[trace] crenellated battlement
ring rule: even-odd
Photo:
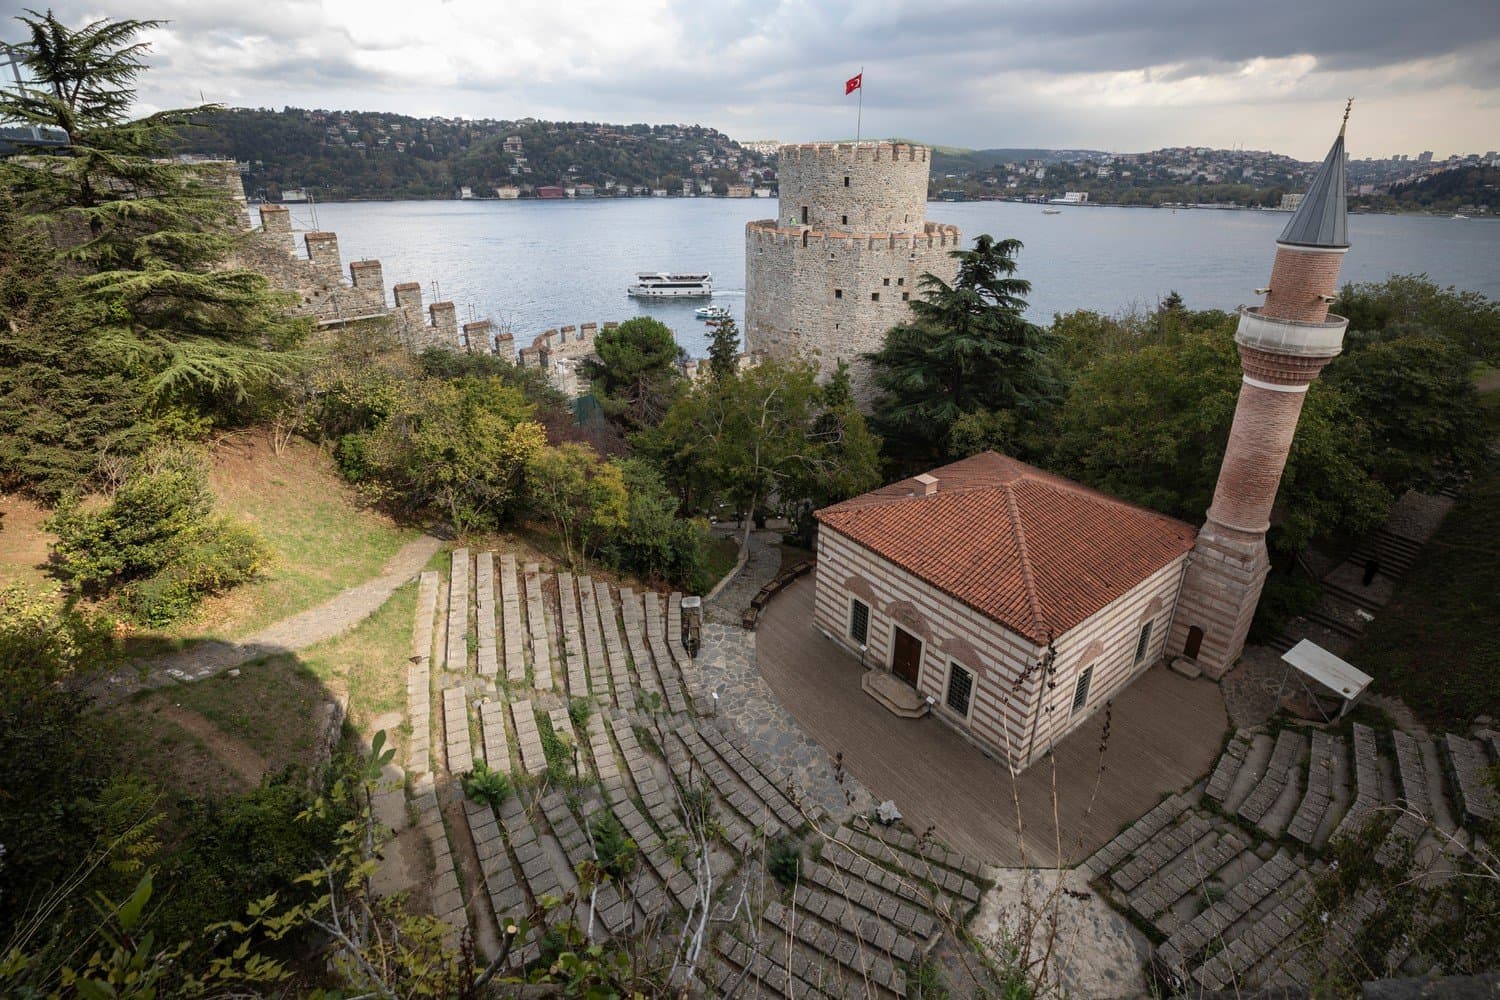
[[[835,230],[822,230],[809,226],[788,226],[771,219],[748,222],[745,230],[753,253],[759,247],[782,247],[787,246],[835,251],[878,251],[909,252],[921,249],[958,249],[961,245],[961,232],[956,225],[925,222],[921,231],[893,233],[858,233]]]
[[[781,145],[778,152],[779,164],[784,167],[788,162],[805,163],[820,163],[839,166],[866,163],[872,164],[897,161],[928,163],[930,152],[926,145],[883,141],[867,142],[821,142]]]

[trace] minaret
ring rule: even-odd
[[[1343,255],[1348,251],[1344,135],[1350,109],[1346,107],[1344,124],[1296,212],[1280,236],[1264,305],[1241,308],[1236,338],[1244,375],[1232,427],[1211,507],[1188,562],[1169,641],[1169,651],[1190,656],[1211,678],[1220,678],[1239,658],[1269,567],[1265,542],[1271,511],[1308,388],[1328,362],[1340,352],[1347,319],[1327,313],[1336,291]]]

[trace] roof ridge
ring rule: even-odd
[[[1009,512],[1013,535],[1017,544],[1023,583],[1034,620],[1031,638],[1036,641],[1040,641],[1037,632],[1044,620],[1030,559],[1029,550],[1026,544],[1024,527],[1022,523],[1013,488],[1013,483],[1006,483],[1003,487]]]

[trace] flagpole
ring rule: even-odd
[[[862,119],[863,77],[863,66],[861,66],[859,77],[859,92],[857,118],[856,145],[860,140],[862,124]]]

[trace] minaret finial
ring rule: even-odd
[[[1346,108],[1343,117],[1343,121],[1341,125],[1340,136],[1344,136],[1352,107],[1354,97],[1347,98]]]

